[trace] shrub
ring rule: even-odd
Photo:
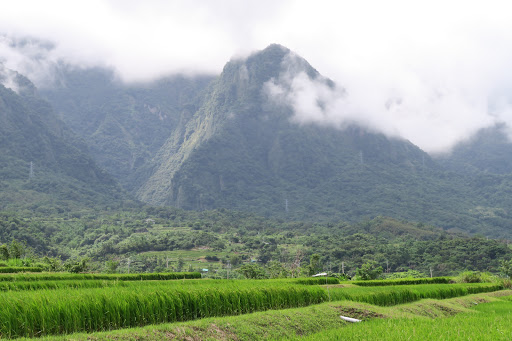
[[[455,278],[455,282],[460,283],[479,283],[483,282],[482,280],[481,273],[477,271],[466,271],[461,273]]]
[[[419,271],[415,270],[409,270],[405,272],[398,272],[387,274],[385,275],[386,279],[393,279],[412,278],[427,278],[427,276],[423,273]]]
[[[361,266],[361,268],[356,269],[356,273],[357,279],[364,280],[374,280],[378,278],[382,273],[384,269],[380,266],[378,266],[377,262],[373,261],[369,261]]]
[[[240,267],[237,271],[242,274],[245,278],[250,279],[263,279],[268,277],[266,272],[264,268],[259,265],[255,264],[244,264],[244,265]]]
[[[502,274],[508,278],[512,278],[512,259],[508,260],[503,260],[502,259],[501,264],[499,269]]]

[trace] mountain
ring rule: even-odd
[[[342,87],[321,75],[306,61],[281,45],[272,45],[243,59],[234,59],[228,62],[219,76],[184,77],[180,76],[167,77],[153,83],[125,85],[116,80],[113,73],[103,69],[81,69],[62,67],[58,85],[41,91],[56,109],[60,118],[87,144],[95,160],[139,200],[154,205],[167,205],[192,210],[227,208],[290,220],[325,221],[343,220],[353,222],[380,216],[426,223],[457,231],[462,231],[496,237],[509,237],[512,215],[507,211],[511,205],[512,177],[507,174],[487,174],[477,167],[474,172],[461,172],[448,163],[463,165],[454,157],[449,161],[436,160],[408,141],[389,137],[355,124],[340,128],[298,122],[291,106],[271,96],[269,85],[279,83],[285,91],[292,86],[282,79],[297,77],[342,94],[346,92]]]
[[[225,67],[221,75],[210,84],[201,107],[179,133],[171,136],[151,162],[153,173],[136,193],[139,199],[154,205],[169,205],[187,209],[199,210],[223,207],[290,219],[321,220],[341,219],[355,221],[379,215],[432,223],[450,229],[461,229],[473,232],[488,232],[475,208],[480,207],[485,211],[486,204],[480,200],[470,184],[476,180],[447,172],[424,152],[408,141],[390,138],[355,125],[342,130],[318,125],[302,125],[294,122],[291,108],[273,103],[263,89],[270,80],[278,79],[289,67],[287,61],[291,52],[280,45],[273,45],[243,60],[232,60]],[[323,82],[330,87],[337,86],[323,77],[302,58],[298,57],[296,72],[306,74],[312,81]]]
[[[92,155],[98,164],[109,173],[129,191],[133,191],[139,185],[141,174],[144,178],[144,166],[156,153],[171,134],[197,110],[200,102],[199,95],[213,77],[209,76],[187,77],[179,76],[167,77],[151,83],[124,85],[111,70],[101,68],[83,69],[61,65],[56,78],[56,85],[42,89],[41,93],[54,107],[60,118],[79,136],[86,142]]]
[[[0,85],[0,164],[0,209],[19,209],[23,208],[48,212],[55,212],[75,209],[79,207],[93,207],[97,205],[117,205],[123,193],[111,176],[96,166],[94,160],[88,155],[86,146],[80,143],[69,129],[58,119],[49,103],[41,99],[35,86],[25,77],[15,72],[1,67],[0,72],[0,83],[8,84],[11,88]]]
[[[437,160],[446,167],[454,171],[464,173],[474,173],[483,172],[489,174],[512,174],[512,145],[505,126],[501,125],[497,125],[492,127],[481,130],[469,140],[458,144],[448,155],[442,155]]]

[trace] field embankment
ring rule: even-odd
[[[286,280],[191,280],[169,281],[141,281],[123,282],[123,285],[107,285],[91,288],[87,285],[96,281],[82,280],[84,287],[42,288],[38,290],[19,290],[0,291],[0,299],[3,303],[0,309],[0,337],[5,338],[27,337],[85,332],[91,332],[143,326],[153,324],[194,320],[203,318],[239,315],[262,311],[302,307],[329,301],[348,300],[387,306],[405,303],[427,298],[443,299],[476,293],[494,291],[502,289],[501,284],[482,283],[474,284],[435,284],[365,287],[334,285],[314,285],[313,281],[322,284],[324,280],[307,281],[308,285],[300,284],[300,279]]]
[[[202,320],[154,325],[143,327],[88,334],[75,334],[38,338],[33,340],[174,340],[287,340],[291,339],[322,340],[343,340],[347,339],[360,340],[366,339],[403,340],[408,339],[419,340],[416,327],[421,326],[433,329],[439,326],[449,327],[466,320],[473,324],[468,331],[461,334],[467,336],[472,332],[473,339],[484,340],[492,340],[484,335],[489,331],[480,322],[500,325],[507,319],[499,316],[502,312],[509,313],[512,306],[508,296],[512,295],[512,289],[498,292],[476,294],[443,300],[427,299],[412,303],[394,306],[378,306],[360,302],[346,301],[328,302],[307,307],[260,312],[237,316],[207,318]],[[340,315],[349,316],[362,319],[363,323],[351,324],[340,319]],[[496,336],[497,331],[493,330],[488,334],[496,340],[505,340]],[[503,331],[512,331],[512,324],[508,324]],[[457,340],[457,338],[438,338],[443,339]],[[394,332],[385,329],[395,328]],[[496,314],[492,311],[498,311],[498,320]]]

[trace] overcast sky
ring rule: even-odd
[[[274,43],[280,43],[306,59],[321,73],[346,89],[347,97],[341,99],[338,93],[328,93],[319,84],[305,84],[303,79],[294,80],[296,92],[285,97],[296,108],[301,122],[342,125],[347,120],[356,121],[388,134],[405,137],[429,152],[446,151],[457,142],[468,138],[479,129],[503,122],[512,128],[512,113],[510,102],[512,91],[512,32],[511,7],[507,1],[392,1],[294,1],[242,0],[135,1],[131,0],[41,1],[2,1],[0,8],[0,59],[8,67],[25,73],[37,83],[45,79],[46,63],[59,60],[83,66],[100,65],[114,67],[125,82],[147,80],[175,73],[220,73],[224,64],[234,56],[243,56]],[[22,48],[12,48],[13,42],[26,36],[44,40],[48,45],[26,45]],[[332,101],[324,110],[300,110],[319,99]],[[52,50],[40,49],[52,45]]]

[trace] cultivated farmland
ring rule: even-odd
[[[422,280],[417,284],[411,284],[410,280],[384,282],[374,286],[355,285],[350,282],[340,282],[335,278],[310,278],[263,280],[220,280],[198,279],[195,273],[107,275],[27,274],[3,275],[0,284],[0,338],[56,336],[79,332],[92,333],[147,326],[229,316],[233,317],[259,312],[308,307],[328,302],[350,302],[380,306],[394,306],[426,299],[445,299],[502,290],[504,285],[500,282],[492,283],[448,284],[446,278]]]

